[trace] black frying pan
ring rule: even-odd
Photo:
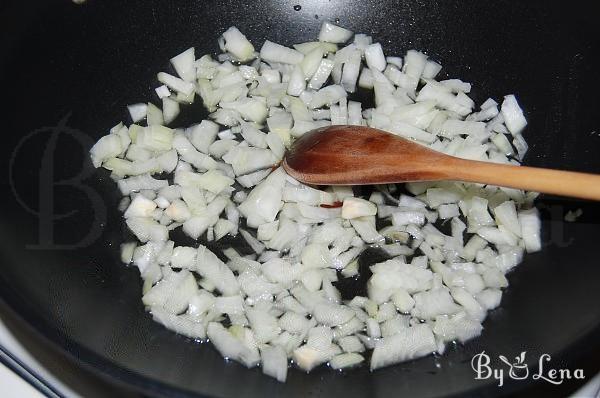
[[[0,230],[0,296],[5,303],[54,344],[100,374],[153,394],[196,394],[220,396],[436,396],[467,394],[486,396],[515,392],[563,395],[583,383],[573,380],[558,388],[543,382],[506,380],[501,389],[494,380],[475,380],[469,360],[484,349],[496,362],[500,353],[510,358],[527,350],[526,363],[536,369],[540,354],[551,354],[553,368],[583,368],[588,379],[600,369],[600,265],[598,261],[598,205],[547,197],[540,199],[544,221],[544,251],[528,256],[512,275],[500,308],[490,313],[482,336],[463,346],[451,347],[444,357],[428,357],[371,373],[365,368],[339,373],[323,368],[308,374],[292,370],[285,385],[263,376],[259,369],[248,370],[236,363],[226,363],[210,345],[197,344],[152,322],[140,302],[141,282],[136,269],[124,267],[118,260],[118,248],[123,236],[116,189],[105,173],[93,171],[85,151],[118,120],[128,121],[124,105],[152,98],[156,72],[168,67],[168,59],[192,44],[198,54],[217,51],[216,37],[228,27],[235,24],[259,47],[266,38],[285,44],[314,39],[323,19],[336,20],[356,32],[372,34],[389,54],[403,54],[407,48],[422,49],[444,65],[445,74],[474,83],[473,97],[479,104],[489,95],[499,99],[506,93],[517,93],[530,123],[525,133],[531,148],[525,164],[600,173],[598,106],[600,54],[598,27],[592,7],[572,1],[555,4],[511,1],[421,2],[343,0],[175,1],[91,1],[79,7],[68,1],[14,1],[0,4],[0,91],[3,96],[1,157],[3,191]],[[206,114],[198,102],[184,111],[176,123],[184,126]],[[562,222],[565,211],[583,207],[584,215],[575,223]]]

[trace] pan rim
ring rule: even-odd
[[[19,300],[16,292],[5,284],[4,280],[0,277],[0,307],[10,312],[23,325],[33,332],[42,341],[49,343],[49,347],[62,354],[65,358],[110,383],[153,396],[194,397],[211,397],[207,394],[179,387],[142,374],[133,369],[129,369],[94,351],[77,342],[38,314],[23,300]],[[589,351],[596,351],[600,358],[600,324],[578,338],[558,352],[551,353],[553,360],[560,359],[564,364],[572,365],[583,356],[583,348]],[[498,393],[498,388],[492,379],[479,386],[466,391],[444,396],[445,398],[490,396],[494,391]],[[542,384],[529,379],[522,381],[508,379],[503,386],[501,395],[513,394],[526,391],[527,389]],[[574,391],[589,381],[587,377]],[[600,363],[597,370],[600,371]]]

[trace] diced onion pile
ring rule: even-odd
[[[524,253],[540,250],[540,219],[533,204],[536,194],[509,189],[456,182],[408,183],[401,194],[398,186],[378,186],[369,197],[356,197],[351,186],[315,187],[298,183],[277,166],[294,139],[315,128],[336,124],[366,125],[382,129],[458,157],[518,165],[528,149],[521,133],[527,123],[514,95],[507,95],[500,106],[490,98],[477,109],[468,95],[472,85],[457,79],[434,80],[442,66],[417,50],[409,50],[404,57],[386,56],[380,43],[373,43],[371,38],[325,22],[317,40],[288,47],[266,40],[259,52],[235,26],[229,29],[218,39],[222,53],[215,60],[208,54],[197,59],[193,47],[170,60],[177,76],[161,71],[156,93],[163,106],[143,103],[128,106],[133,123],[128,127],[120,122],[90,150],[93,164],[111,171],[122,194],[125,222],[138,241],[122,244],[122,260],[138,267],[143,281],[143,301],[155,320],[178,333],[200,340],[209,339],[222,355],[250,367],[261,365],[265,374],[284,382],[290,360],[306,372],[325,362],[335,370],[359,365],[369,350],[371,370],[442,351],[448,341],[464,342],[480,334],[487,311],[499,306],[503,289],[508,283],[505,274],[520,262]],[[341,278],[353,278],[359,273],[358,256],[369,246],[378,246],[390,259],[370,266],[372,275],[367,284],[368,296],[343,301],[335,283]],[[242,255],[231,246],[218,255],[199,243],[195,247],[175,246],[169,233],[177,228],[198,241],[217,241],[228,235],[242,237],[256,254]],[[180,105],[192,103],[198,95],[210,113],[209,118],[182,130],[166,127],[178,117]],[[361,103],[347,98],[359,88],[373,91],[375,108],[364,109]]]

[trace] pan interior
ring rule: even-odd
[[[0,68],[4,95],[2,162],[5,192],[0,225],[0,297],[41,333],[85,363],[122,380],[152,392],[187,392],[218,396],[341,394],[345,396],[443,396],[483,390],[495,391],[496,380],[475,380],[469,360],[483,350],[494,358],[501,354],[511,358],[524,350],[532,367],[543,352],[564,364],[572,364],[585,353],[599,353],[600,313],[600,269],[597,262],[598,205],[547,197],[540,200],[544,222],[544,251],[531,255],[509,276],[510,284],[500,308],[489,314],[482,337],[452,348],[443,357],[428,357],[371,373],[366,368],[340,373],[318,368],[309,375],[294,370],[284,385],[262,375],[259,369],[248,370],[236,363],[226,363],[210,345],[197,344],[154,323],[141,305],[141,283],[137,270],[120,265],[118,250],[124,234],[115,185],[104,173],[93,171],[86,155],[87,148],[119,120],[128,121],[125,105],[152,99],[156,72],[167,69],[168,58],[193,45],[197,54],[217,52],[216,37],[231,25],[239,27],[258,48],[266,38],[286,45],[315,38],[322,20],[332,20],[356,32],[365,32],[381,42],[387,54],[403,54],[409,48],[422,50],[441,63],[449,77],[459,77],[474,84],[473,97],[480,104],[489,94],[497,99],[516,92],[530,122],[525,134],[530,148],[525,164],[592,172],[600,171],[596,97],[600,87],[596,74],[600,67],[597,25],[593,23],[591,10],[537,2],[396,2],[259,0],[255,2],[131,1],[125,4],[91,0],[80,6],[67,2],[8,2],[0,6],[2,25]],[[182,125],[199,118],[203,110],[199,102],[185,110]],[[563,223],[564,212],[582,207],[585,213],[576,223]],[[528,382],[513,382],[504,391],[524,388]],[[589,371],[598,371],[598,362]]]

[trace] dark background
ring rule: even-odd
[[[141,305],[141,284],[137,271],[119,264],[118,247],[122,239],[122,225],[116,206],[119,198],[113,183],[104,174],[93,171],[84,151],[119,120],[127,121],[126,104],[155,99],[156,73],[168,68],[168,58],[193,45],[197,56],[217,51],[216,37],[233,24],[240,28],[259,49],[265,38],[287,45],[316,38],[322,20],[331,19],[356,32],[368,33],[383,44],[386,55],[403,55],[408,48],[423,50],[444,66],[443,74],[474,83],[472,96],[478,104],[490,96],[500,101],[504,94],[516,93],[530,123],[524,135],[531,146],[525,164],[600,173],[598,110],[599,68],[598,28],[592,3],[576,2],[509,1],[419,2],[342,0],[324,1],[277,0],[241,1],[89,1],[80,7],[68,1],[5,1],[0,4],[0,91],[2,95],[2,140],[0,158],[3,210],[0,214],[0,298],[41,335],[98,374],[153,394],[202,394],[218,396],[312,395],[377,396],[440,396],[466,393],[479,396],[515,393],[522,395],[564,396],[582,383],[573,381],[559,388],[513,381],[499,390],[491,381],[475,381],[469,362],[473,355],[484,350],[493,357],[502,354],[510,358],[526,350],[529,366],[537,368],[537,358],[543,353],[551,354],[554,368],[584,368],[589,379],[599,370],[600,336],[600,269],[597,258],[598,205],[549,197],[542,199],[545,251],[528,256],[512,275],[501,308],[488,315],[483,336],[463,346],[450,347],[446,356],[425,358],[371,373],[366,368],[340,373],[322,367],[308,375],[292,369],[285,385],[263,376],[259,369],[247,370],[235,363],[225,363],[212,347],[183,338],[152,322]],[[199,101],[186,109],[177,123],[185,124],[205,114]],[[582,207],[585,214],[575,223],[562,223],[565,211]]]

